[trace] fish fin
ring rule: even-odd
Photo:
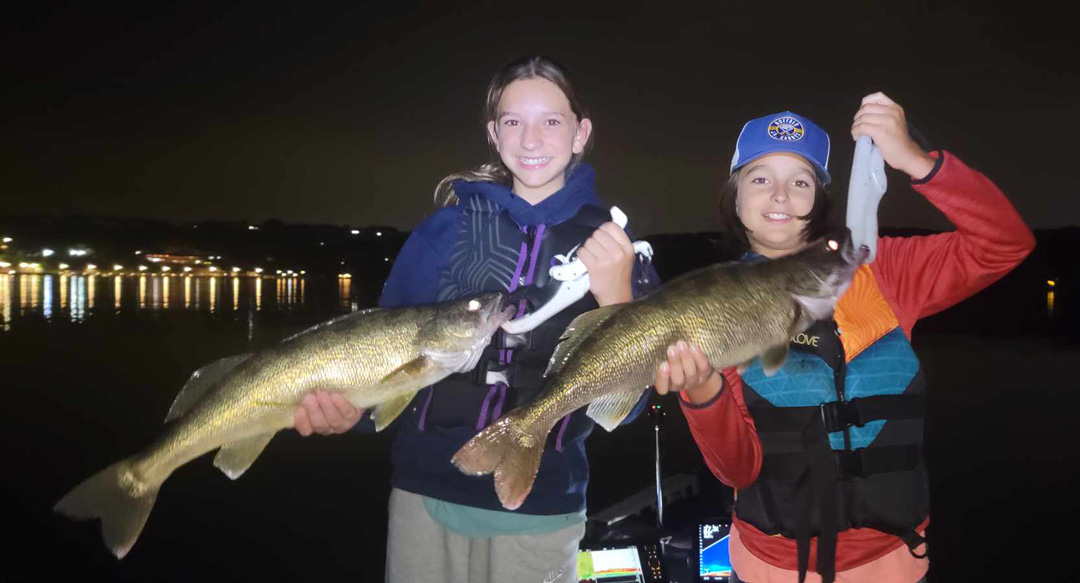
[[[349,319],[363,316],[367,314],[381,310],[381,308],[369,308],[367,309],[338,316],[300,331],[282,340],[282,343],[290,342],[302,336],[333,325]]]
[[[139,536],[155,503],[159,485],[148,486],[135,483],[131,470],[132,462],[128,459],[112,465],[81,483],[68,493],[52,509],[70,518],[79,520],[95,518],[101,519],[102,534],[106,545],[115,556],[122,559],[130,550]]]
[[[797,305],[802,311],[796,321],[803,319],[807,326],[813,321],[828,319],[833,315],[837,302],[837,298],[829,297],[821,297],[807,296],[791,294]]]
[[[767,349],[761,357],[762,366],[765,375],[769,377],[773,376],[783,365],[788,354],[789,346],[786,342],[785,344],[775,346]]]
[[[165,423],[185,415],[197,401],[213,386],[230,371],[253,355],[248,353],[223,358],[200,368],[194,372],[175,398],[165,418]]]
[[[609,432],[613,431],[624,420],[641,398],[643,391],[637,389],[628,391],[607,394],[596,399],[588,406],[586,414]]]
[[[419,376],[426,374],[435,363],[426,356],[422,355],[398,367],[383,377],[377,384],[409,383]]]
[[[427,349],[421,350],[422,354],[436,364],[442,369],[451,373],[458,372],[466,372],[475,368],[480,358],[490,339],[486,339],[485,342],[479,343],[468,349],[463,351],[446,352],[433,349]]]
[[[796,297],[796,301],[793,302],[794,306],[794,314],[788,328],[787,334],[789,338],[794,338],[797,334],[806,330],[815,321],[813,316]]]
[[[494,482],[497,495],[504,508],[514,510],[521,506],[530,492],[539,468],[545,443],[544,438],[530,434],[513,415],[509,414],[490,425],[471,439],[456,452],[451,461],[463,473],[476,476],[494,473]]]
[[[376,432],[381,431],[396,419],[407,407],[419,391],[412,391],[393,398],[378,405],[374,408],[371,414],[371,417],[375,425]]]
[[[263,451],[275,433],[267,433],[227,443],[222,446],[214,457],[213,465],[222,470],[231,480],[236,480],[247,470]]]
[[[588,311],[579,315],[571,321],[560,337],[560,342],[557,346],[549,362],[544,374],[545,377],[562,369],[581,343],[587,338],[603,323],[622,308],[626,304],[613,304]]]

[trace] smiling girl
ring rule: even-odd
[[[475,371],[454,375],[420,393],[399,419],[392,454],[393,468],[386,569],[388,581],[428,582],[441,581],[576,581],[576,553],[585,528],[585,493],[589,472],[584,443],[594,424],[581,410],[565,417],[549,437],[533,490],[526,503],[512,513],[504,510],[488,477],[464,476],[449,460],[470,437],[540,390],[544,369],[568,320],[590,308],[628,301],[638,293],[638,281],[657,281],[655,272],[641,273],[628,235],[612,221],[584,228],[579,218],[589,207],[594,213],[602,204],[593,187],[593,169],[581,161],[592,137],[592,124],[566,69],[547,57],[532,56],[509,63],[491,81],[484,110],[487,139],[495,159],[474,169],[445,177],[436,188],[435,199],[442,208],[415,227],[400,251],[378,302],[384,307],[447,301],[483,291],[513,291],[532,282],[550,267],[553,254],[581,244],[577,254],[589,270],[592,293],[525,336],[498,332]],[[322,392],[308,397],[296,414],[296,427],[301,434],[342,432],[355,425],[361,414],[338,396]],[[648,397],[643,389],[642,400],[627,421],[639,414]]]

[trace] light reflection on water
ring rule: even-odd
[[[264,285],[264,278],[237,276],[187,276],[164,274],[111,276],[112,285],[97,280],[107,276],[63,274],[0,274],[0,331],[10,330],[13,321],[22,316],[38,315],[50,322],[81,322],[93,312],[121,313],[131,311],[184,311],[218,313],[271,310],[284,311],[304,308],[307,301],[308,282],[302,277],[266,278],[270,286]],[[334,304],[340,309],[355,308],[352,299],[353,286],[350,280],[342,278],[338,282]],[[325,289],[327,293],[334,294],[333,287]]]

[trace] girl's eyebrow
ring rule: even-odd
[[[541,113],[541,116],[557,116],[562,118],[566,118],[566,114],[558,111],[546,111]],[[513,111],[503,111],[498,113],[498,119],[501,119],[506,116],[511,115],[521,115]]]

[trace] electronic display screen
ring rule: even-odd
[[[578,556],[578,578],[583,583],[645,583],[638,549],[636,545],[631,546],[584,550],[580,550]]]
[[[730,523],[717,521],[717,522],[698,523],[697,537],[698,563],[698,581],[705,582],[724,582],[728,581],[732,571],[728,542],[729,542]]]

